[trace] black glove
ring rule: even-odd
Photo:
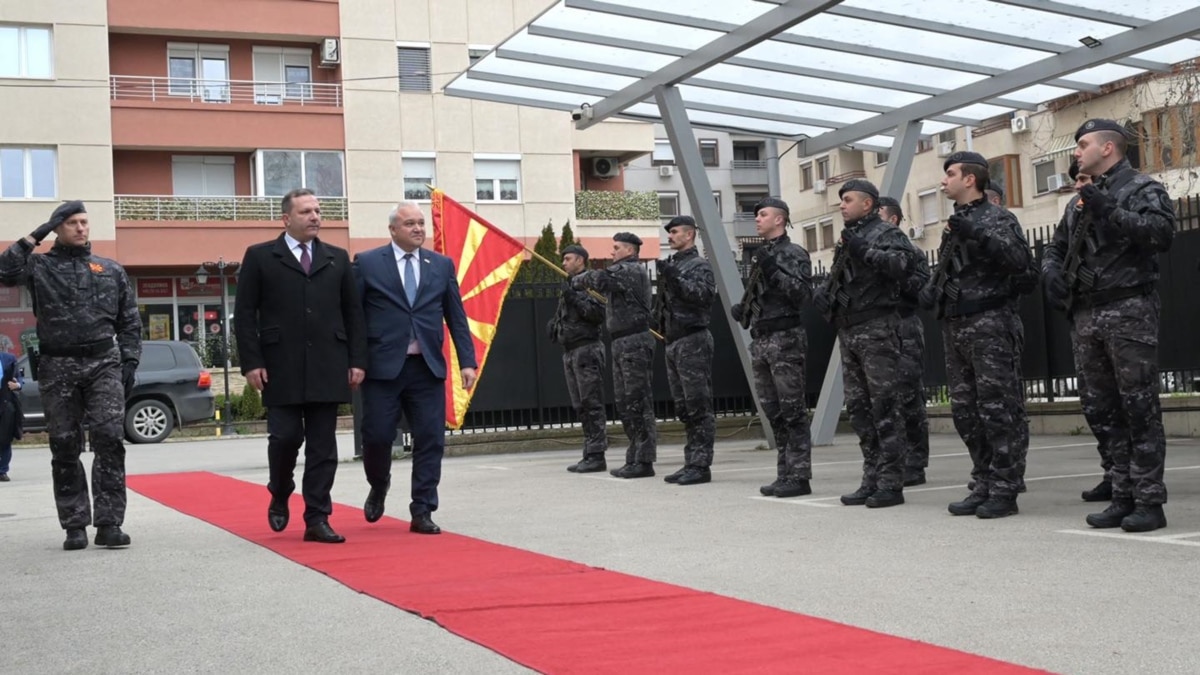
[[[136,373],[138,363],[134,361],[126,361],[121,364],[122,376],[122,382],[126,401],[131,397],[135,385]]]
[[[1051,271],[1044,274],[1044,285],[1047,299],[1052,308],[1062,311],[1066,309],[1066,304],[1069,297],[1069,288],[1066,281],[1061,273],[1056,271]]]
[[[832,304],[832,300],[828,291],[822,289],[815,292],[813,298],[814,306],[823,314],[828,314]]]
[[[920,291],[918,297],[918,301],[923,308],[928,310],[932,309],[936,306],[937,298],[937,292],[935,287],[931,285],[924,285]]]
[[[1102,223],[1107,223],[1109,216],[1116,210],[1117,206],[1116,202],[1109,196],[1100,191],[1094,184],[1088,184],[1083,187],[1080,192],[1081,200],[1084,208],[1091,212]]]
[[[950,215],[948,221],[951,231],[966,239],[974,239],[980,234],[980,228],[969,218],[958,213]]]
[[[848,235],[844,233],[843,238],[850,254],[854,257],[860,259],[864,259],[866,253],[870,248],[868,243],[864,237],[857,233]]]
[[[740,302],[731,306],[730,314],[733,320],[739,323],[742,321],[744,314],[742,303]]]
[[[83,202],[76,200],[65,202],[57,207],[53,212],[49,220],[41,225],[33,231],[30,235],[35,241],[39,243],[43,240],[56,228],[69,218],[79,213],[85,212],[85,208]]]

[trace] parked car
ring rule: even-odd
[[[136,443],[157,443],[168,437],[175,427],[213,418],[215,410],[215,397],[211,387],[212,381],[210,373],[204,369],[198,355],[188,343],[177,341],[144,341],[141,360],[137,371],[134,390],[126,405],[125,428],[127,440]],[[45,430],[44,411],[37,382],[32,379],[27,356],[21,356],[16,367],[24,374],[25,384],[19,394],[25,417],[25,428],[28,432]]]

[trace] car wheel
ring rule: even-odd
[[[137,402],[128,408],[125,417],[125,427],[127,438],[134,443],[155,443],[160,442],[169,436],[174,426],[174,418],[173,413],[167,404],[153,399],[148,399]]]

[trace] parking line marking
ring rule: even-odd
[[[828,508],[839,506],[834,504],[819,503],[829,498],[803,499],[796,499],[761,496],[748,496],[747,499],[777,503]]]
[[[1133,533],[1100,531],[1096,530],[1057,530],[1058,533],[1079,535],[1122,540],[1143,543],[1154,543],[1196,547],[1200,547],[1200,541],[1186,541],[1181,538],[1200,536],[1200,532],[1188,533],[1180,535],[1154,536]]]

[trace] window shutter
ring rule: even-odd
[[[399,91],[406,91],[431,92],[430,48],[397,47],[398,57]]]

